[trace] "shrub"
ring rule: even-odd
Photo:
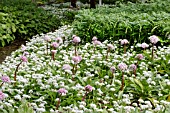
[[[0,27],[0,43],[1,41],[0,46],[4,46],[6,42],[7,43],[8,43],[13,40],[14,40],[14,35],[12,34],[16,32],[16,27],[14,23],[13,22],[12,23],[13,19],[11,19],[9,14],[7,13],[1,13],[0,11],[0,24],[1,22]]]
[[[2,0],[1,2],[0,9],[1,15],[0,17],[2,21],[0,21],[3,27],[0,30],[3,32],[0,32],[0,36],[1,36],[0,40],[1,40],[0,46],[5,46],[3,45],[7,44],[17,38],[20,39],[28,39],[34,35],[42,33],[47,33],[45,32],[53,31],[58,28],[61,24],[61,23],[60,19],[56,16],[48,12],[41,8],[39,8],[28,0],[24,1],[17,0],[13,1],[14,0],[5,1]],[[3,14],[8,15],[2,17],[2,14],[5,15]]]

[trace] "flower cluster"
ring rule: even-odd
[[[159,40],[159,38],[155,35],[153,35],[149,37],[150,41],[152,44],[156,44]]]
[[[69,92],[64,88],[60,88],[58,91],[59,94],[63,96],[67,94]]]
[[[82,57],[80,56],[73,56],[72,59],[76,65],[77,64],[82,60]]]

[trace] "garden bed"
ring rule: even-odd
[[[9,76],[11,80],[4,79],[9,83],[4,83],[1,87],[1,106],[4,106],[1,111],[16,109],[22,109],[21,104],[22,101],[27,100],[28,104],[26,107],[31,109],[29,113],[33,111],[46,113],[67,112],[78,112],[82,113],[85,112],[112,113],[117,112],[121,113],[126,111],[130,113],[139,112],[158,112],[160,113],[169,112],[170,104],[169,100],[170,96],[170,82],[169,78],[170,70],[169,63],[170,65],[170,46],[154,47],[154,50],[152,54],[152,46],[155,44],[148,43],[148,46],[141,46],[140,44],[133,46],[128,44],[126,40],[109,42],[108,39],[102,42],[94,36],[92,43],[81,44],[81,38],[75,36],[69,37],[72,30],[69,26],[64,26],[57,31],[35,36],[30,41],[7,57],[0,67],[1,75]],[[122,77],[124,77],[124,85],[122,87]],[[136,68],[132,68],[132,64],[137,66]],[[134,51],[136,47],[139,51]],[[16,82],[14,76],[16,74]],[[141,48],[145,47],[145,49]]]

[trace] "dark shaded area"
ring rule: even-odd
[[[71,6],[74,8],[76,8],[76,4],[77,0],[71,0]]]
[[[26,43],[25,40],[16,40],[9,45],[4,47],[0,47],[0,63],[1,63],[5,60],[6,56],[10,56],[11,52],[17,50],[21,45]]]
[[[90,8],[96,8],[96,6],[95,3],[96,5],[95,0],[90,0]]]

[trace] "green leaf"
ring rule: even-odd
[[[167,101],[169,101],[170,103],[170,95],[167,96]]]
[[[80,77],[82,76],[76,76],[77,79],[78,77],[79,82],[83,85],[85,86],[86,85],[82,78]]]
[[[142,84],[139,80],[135,79],[134,78],[135,83],[139,86],[140,86],[140,87],[142,91],[143,92],[144,92],[144,88]]]
[[[123,91],[119,91],[118,95],[118,99],[121,99],[123,94]]]
[[[12,26],[12,31],[15,32],[16,32],[16,30],[15,26]]]

